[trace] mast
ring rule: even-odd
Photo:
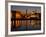
[[[27,29],[27,19],[26,21],[26,31]],[[26,10],[26,16],[27,14],[27,8]]]

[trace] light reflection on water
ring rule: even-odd
[[[31,26],[35,25],[33,26],[38,25],[40,24],[40,20],[16,20],[16,26],[21,26],[19,25],[24,26],[30,26],[33,25]]]

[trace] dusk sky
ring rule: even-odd
[[[27,9],[27,13],[29,13],[36,10],[36,12],[40,12],[39,13],[41,12],[41,7],[37,7],[27,6],[18,6],[12,5],[11,8],[11,10],[15,11],[16,10],[20,11],[25,14]]]

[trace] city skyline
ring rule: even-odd
[[[11,8],[12,11],[16,11],[14,10],[20,11],[24,14],[26,14],[26,9],[27,11],[27,13],[31,13],[33,11],[37,11],[35,12],[41,13],[41,7],[35,7],[29,6],[31,7],[27,6],[16,6],[12,5]]]

